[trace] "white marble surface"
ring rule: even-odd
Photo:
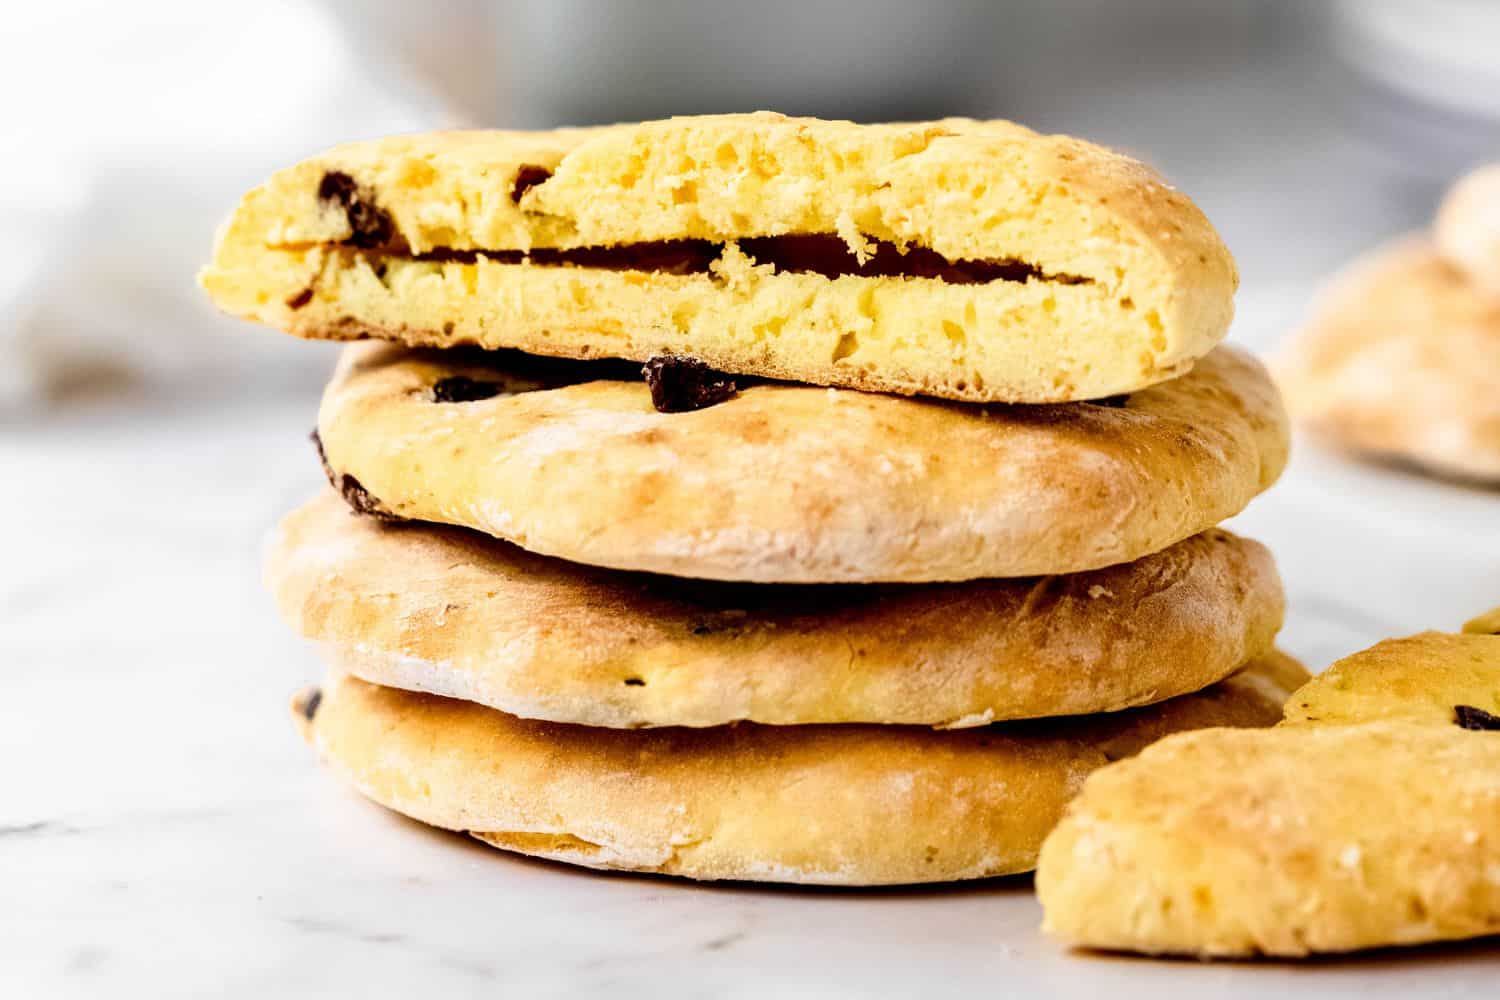
[[[268,394],[215,386],[194,398],[87,405],[0,425],[0,761],[0,996],[211,996],[579,994],[718,996],[971,994],[1140,997],[1285,995],[1494,997],[1500,989],[1500,945],[1463,946],[1308,965],[1203,965],[1075,956],[1037,934],[1038,911],[1025,878],[939,892],[845,892],[703,887],[661,879],[596,875],[506,856],[459,837],[431,832],[363,802],[315,766],[284,714],[288,692],[319,674],[313,654],[277,622],[257,580],[262,531],[319,482],[308,441],[315,386]],[[1500,599],[1500,494],[1429,482],[1396,471],[1359,467],[1303,446],[1286,480],[1239,521],[1278,552],[1292,599],[1285,644],[1315,667],[1387,634],[1454,624]]]

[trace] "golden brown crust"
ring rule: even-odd
[[[1286,424],[1276,392],[1257,361],[1232,348],[1217,349],[1184,378],[1134,394],[1124,406],[974,407],[786,385],[752,385],[727,402],[690,413],[657,413],[642,382],[611,380],[610,372],[558,362],[480,360],[376,345],[351,346],[323,399],[318,425],[329,464],[400,516],[475,528],[538,552],[581,563],[699,578],[761,582],[925,582],[1077,572],[1136,559],[1195,534],[1238,512],[1279,475],[1286,459]],[[492,381],[515,391],[472,403],[435,404],[430,387],[454,374]]]
[[[588,569],[533,554],[475,533],[426,525],[388,525],[353,513],[330,492],[285,518],[267,551],[266,577],[284,617],[302,634],[323,644],[332,664],[371,682],[470,700],[519,716],[604,727],[711,726],[745,719],[773,725],[856,722],[951,726],[1021,718],[1113,711],[1198,690],[1268,651],[1282,618],[1283,597],[1272,559],[1262,545],[1213,529],[1141,561],[1077,576],[922,586],[779,586],[718,584]]]
[[[1475,285],[1500,301],[1500,164],[1491,164],[1475,170],[1456,183],[1445,198],[1434,225],[1434,236],[1437,248],[1454,267],[1464,272]]]
[[[1231,256],[1197,207],[1139,162],[1068,136],[1042,136],[1008,122],[949,121],[872,126],[758,114],[692,118],[556,133],[437,133],[342,146],[282,172],[246,197],[222,234],[202,283],[225,310],[307,337],[390,336],[424,347],[469,343],[563,356],[647,357],[667,350],[699,356],[725,370],[812,382],[981,401],[1057,402],[1130,391],[1182,373],[1227,332],[1238,277]],[[712,277],[531,266],[497,262],[403,261],[338,246],[355,235],[342,207],[317,193],[332,172],[384,215],[380,240],[419,253],[577,248],[687,239],[730,245]],[[804,234],[833,234],[860,254],[873,242],[930,249],[950,260],[1019,260],[1061,280],[996,281],[961,287],[927,279],[770,274],[744,260],[736,240]],[[538,182],[519,191],[522,173]]]
[[[1400,722],[1376,722],[1350,726],[1299,726],[1266,731],[1209,730],[1167,738],[1131,760],[1095,772],[1042,849],[1036,881],[1048,932],[1089,947],[1211,957],[1269,955],[1290,957],[1469,937],[1500,932],[1500,785],[1500,735]]]
[[[1326,292],[1307,325],[1290,344],[1276,371],[1294,417],[1318,434],[1352,448],[1410,461],[1445,474],[1483,480],[1500,480],[1500,300],[1486,296],[1436,253],[1426,237],[1409,237],[1380,249],[1352,265]]]
[[[1387,641],[1343,659],[1296,691],[1287,702],[1285,725],[1257,734],[1213,729],[1164,739],[1136,758],[1093,774],[1043,847],[1036,878],[1047,930],[1082,946],[1162,954],[1295,956],[1473,937],[1500,932],[1500,732],[1481,731],[1500,711],[1500,635],[1426,633]]]
[[[469,832],[495,846],[592,867],[657,872],[694,878],[856,885],[950,881],[1021,871],[1031,867],[1042,838],[1086,773],[1165,731],[1208,725],[1268,725],[1279,713],[1279,704],[1233,678],[1206,692],[1117,716],[942,732],[898,726],[759,726],[752,723],[703,729],[606,730],[523,720],[470,703],[384,688],[346,676],[331,682],[315,703],[304,697],[294,704],[296,718],[323,758],[364,794],[384,805],[435,826]]]
[[[1500,635],[1427,633],[1387,640],[1338,661],[1296,693],[1287,706],[1288,723],[1351,723],[1381,720],[1453,724],[1456,705],[1470,705],[1500,715]]]
[[[1500,635],[1500,605],[1467,621],[1462,628],[1465,633],[1487,635]]]

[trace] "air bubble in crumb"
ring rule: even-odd
[[[854,354],[858,349],[858,337],[853,331],[842,334],[836,344],[831,357],[831,363],[837,363]]]

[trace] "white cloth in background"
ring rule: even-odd
[[[305,2],[103,4],[65,1],[8,8],[0,48],[0,91],[5,125],[0,133],[0,409],[55,394],[84,381],[123,377],[160,385],[192,375],[265,377],[289,366],[326,365],[326,354],[287,351],[280,338],[215,314],[194,282],[196,271],[208,258],[215,230],[241,194],[274,170],[338,141],[451,124],[442,104],[402,72],[400,59],[374,58],[321,4]]]

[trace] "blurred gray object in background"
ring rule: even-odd
[[[868,0],[864,3],[770,0],[751,3],[705,3],[692,0],[629,0],[610,4],[587,0],[555,0],[546,4],[506,3],[502,36],[507,57],[509,96],[521,122],[538,126],[560,121],[595,123],[683,114],[775,109],[794,114],[865,120],[908,120],[990,112],[986,89],[995,69],[991,57],[1004,47],[1005,5],[973,0],[925,3],[908,0]]]
[[[1446,184],[1459,170],[1481,159],[1500,159],[1500,4],[1492,0],[1339,0],[1336,10],[1334,39],[1339,56],[1352,72],[1351,108],[1356,125],[1379,141],[1386,142],[1408,167]]]
[[[1290,5],[1246,0],[1206,3],[1187,0],[1055,0],[1049,3],[972,0],[764,0],[758,3],[704,3],[691,0],[558,0],[549,4],[498,3],[510,98],[525,125],[604,122],[687,113],[774,108],[785,112],[869,121],[910,119],[958,114],[1024,118],[1060,98],[1139,86],[1159,79],[1188,83],[1241,63]]]

